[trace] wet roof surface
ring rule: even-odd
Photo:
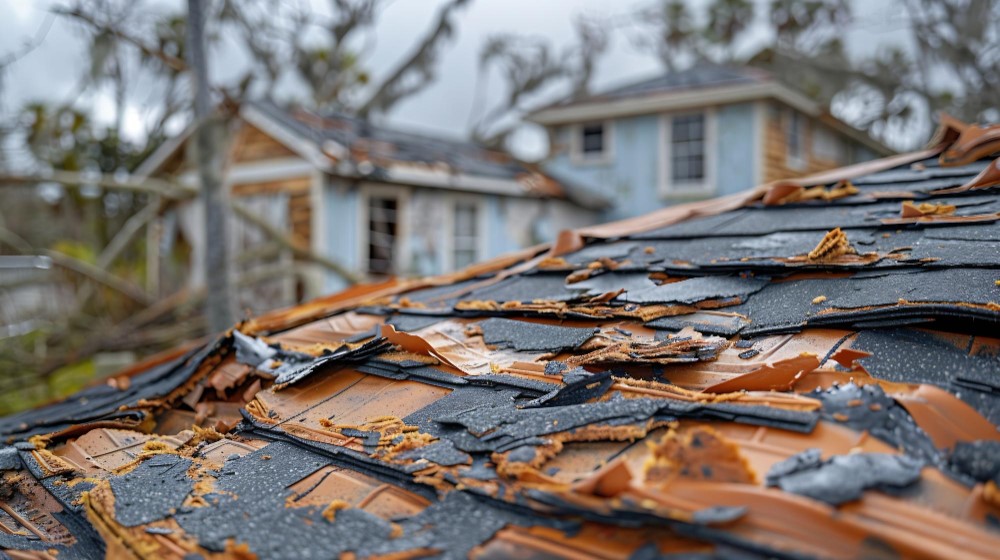
[[[562,235],[557,243],[490,261],[452,275],[360,287],[249,321],[201,347],[158,357],[64,401],[0,420],[0,549],[17,558],[140,556],[155,558],[506,557],[606,558],[993,557],[1000,543],[1000,253],[993,129],[947,129],[937,148],[807,179],[768,185],[739,197],[666,209],[638,219]],[[979,154],[964,162],[958,144]]]
[[[303,109],[287,110],[269,102],[253,102],[252,106],[268,115],[287,130],[321,148],[324,142],[330,140],[350,149],[363,152],[366,157],[376,161],[385,160],[436,165],[445,164],[454,171],[472,175],[506,179],[515,179],[533,171],[506,153],[488,149],[468,140],[451,139],[399,130],[371,124],[362,119],[339,113],[317,114]]]
[[[771,77],[765,72],[755,68],[730,66],[706,63],[685,70],[670,72],[648,79],[632,83],[595,94],[593,99],[619,99],[691,89],[743,85],[767,81]]]

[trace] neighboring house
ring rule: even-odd
[[[672,73],[580,99],[564,101],[533,112],[527,119],[547,127],[551,149],[545,168],[552,176],[570,180],[616,203],[603,217],[613,219],[639,215],[657,207],[738,192],[762,183],[799,176],[891,154],[890,150],[864,133],[828,115],[820,104],[774,80],[768,73],[755,68],[702,65],[689,70]]]
[[[225,178],[230,197],[281,230],[289,232],[312,251],[369,277],[435,274],[455,270],[496,255],[553,239],[560,230],[594,223],[603,204],[596,197],[574,198],[568,188],[507,154],[459,141],[392,130],[342,115],[321,115],[304,110],[286,110],[269,103],[243,103],[231,131]],[[190,281],[197,285],[204,281],[202,220],[196,203],[162,221],[159,237],[150,245],[167,254],[176,238],[190,244]],[[197,173],[184,155],[189,131],[166,143],[138,169],[139,176],[166,176],[196,186]],[[275,254],[263,250],[268,240],[258,228],[233,218],[230,247],[239,270],[275,264]],[[343,278],[309,265],[298,282],[278,281],[266,296],[286,303],[344,287]],[[157,277],[167,281],[172,274],[158,265]],[[276,262],[290,265],[290,255],[284,254]],[[173,273],[172,283],[177,284],[182,271]]]

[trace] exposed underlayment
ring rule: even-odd
[[[364,286],[242,323],[216,339],[152,359],[62,402],[0,420],[0,549],[12,558],[418,558],[608,558],[995,557],[1000,543],[1000,199],[991,163],[1000,145],[979,127],[943,128],[934,148],[798,181],[769,185],[737,197],[668,208],[647,216],[561,235],[555,244],[500,258],[449,276]]]

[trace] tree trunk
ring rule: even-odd
[[[217,332],[230,328],[233,323],[233,310],[227,242],[226,207],[221,177],[223,151],[220,144],[224,127],[221,119],[212,116],[204,33],[206,0],[188,0],[188,43],[189,62],[193,75],[195,87],[194,112],[198,127],[195,135],[197,164],[201,185],[201,197],[204,205],[207,291],[205,310],[208,329],[212,332]]]

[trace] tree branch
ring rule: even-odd
[[[439,10],[437,23],[424,37],[408,58],[401,61],[370,97],[356,111],[364,119],[374,112],[385,113],[401,99],[420,90],[433,80],[432,68],[435,62],[437,48],[441,41],[450,37],[453,31],[451,16],[455,9],[463,7],[470,0],[453,0]],[[404,86],[403,82],[405,78],[414,73],[420,75],[421,79],[416,85]]]
[[[121,190],[154,194],[160,195],[172,200],[181,200],[194,197],[197,193],[196,189],[165,180],[154,178],[135,179],[131,177],[121,180],[111,175],[85,173],[57,170],[43,174],[0,174],[0,187],[7,185],[30,185],[49,182],[75,188],[94,185],[111,190]]]
[[[147,45],[141,40],[126,33],[120,29],[97,21],[92,15],[88,14],[77,8],[71,8],[55,7],[52,12],[56,14],[74,18],[90,26],[99,33],[107,33],[119,39],[136,47],[145,55],[159,60],[167,66],[177,72],[184,72],[188,70],[188,66],[183,59],[176,57],[156,48]]]
[[[296,258],[318,264],[334,272],[352,284],[362,282],[363,278],[358,274],[332,259],[316,254],[304,246],[301,241],[283,232],[259,216],[253,213],[235,201],[230,201],[230,205],[236,214],[257,227],[279,244],[290,250]]]

